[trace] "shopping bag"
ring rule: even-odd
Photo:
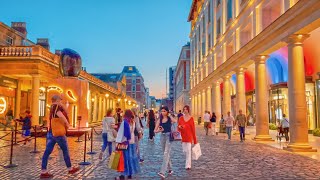
[[[108,166],[110,169],[117,170],[118,168],[120,158],[120,154],[121,155],[119,151],[113,151],[115,152],[111,152],[113,153],[111,154]]]
[[[209,123],[208,126],[209,129],[213,128],[212,127],[212,123]]]
[[[172,124],[171,129],[170,137],[170,141],[181,141],[182,139],[181,133],[177,130],[177,128],[175,124]]]
[[[200,145],[198,142],[192,149],[192,159],[194,160],[198,160],[201,155],[202,155]]]
[[[124,172],[125,168],[124,167],[124,156],[122,151],[120,151],[120,155],[118,167],[117,171],[120,172]]]

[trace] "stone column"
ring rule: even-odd
[[[316,149],[312,149],[308,142],[308,133],[307,110],[306,104],[305,83],[304,55],[303,52],[303,41],[310,36],[308,35],[293,35],[288,38],[288,97],[289,111],[290,135],[290,142],[285,150],[296,151],[301,151],[305,152],[313,151],[317,151]]]
[[[39,96],[40,80],[40,76],[38,75],[32,75],[32,105],[31,109],[32,121],[32,126],[37,125],[39,125]]]
[[[107,108],[107,99],[105,96],[103,99],[103,112],[102,116],[103,118],[106,114]]]
[[[196,113],[194,111],[195,107],[194,109],[195,105],[195,100],[194,95],[190,96],[192,97],[191,110],[191,114],[192,114]]]
[[[204,111],[208,110],[206,108],[208,107],[206,105],[207,101],[206,94],[206,90],[203,90],[202,93],[202,106],[201,117],[204,113]]]
[[[97,95],[94,95],[94,102],[93,117],[93,122],[97,122],[97,118],[99,117],[97,117],[98,105],[98,100]]]
[[[215,112],[217,119],[217,123],[219,123],[219,121],[221,118],[221,95],[220,86],[220,82],[215,82],[213,85],[213,93],[212,91],[213,97],[213,112]]]
[[[102,107],[102,98],[100,94],[99,97],[99,102],[98,115],[98,121],[102,121],[103,108]]]
[[[211,112],[209,113],[212,113],[212,99],[211,92],[212,94],[211,90],[211,86],[209,86],[207,90],[206,101],[207,99],[207,108],[206,109]]]
[[[197,105],[198,107],[197,102],[197,95],[195,95],[197,94],[193,95],[194,99],[193,113],[192,115],[194,116],[195,119],[197,115]]]
[[[228,75],[223,78],[224,82],[223,87],[223,111],[222,113],[225,118],[227,116],[227,112],[230,111],[231,113],[231,100],[230,85],[231,87],[230,80],[230,76]]]
[[[269,123],[268,116],[269,118],[268,103],[268,93],[267,82],[266,65],[265,63],[268,58],[268,56],[257,56],[255,60],[255,85],[256,107],[256,135],[254,139],[254,140],[261,141],[265,141],[272,140],[272,139],[269,134]]]
[[[202,107],[201,98],[201,92],[199,92],[198,95],[198,105],[197,118],[201,116],[202,109],[201,105]]]
[[[243,113],[246,113],[246,104],[245,87],[245,78],[244,73],[245,69],[243,68],[238,68],[236,71],[236,79],[237,77],[236,84],[236,98],[237,102],[236,103],[237,105],[236,114],[238,114],[239,110],[242,110]]]
[[[16,99],[15,110],[15,118],[18,119],[20,118],[21,102],[21,80],[18,79],[17,82],[16,94],[15,99]]]

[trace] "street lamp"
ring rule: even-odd
[[[105,94],[105,95],[108,99],[109,95],[109,94]]]
[[[120,100],[122,99],[118,98],[118,102],[122,101]]]

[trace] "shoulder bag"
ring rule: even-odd
[[[55,117],[58,109],[58,105],[57,104],[55,111],[52,116],[51,121],[50,119],[50,124],[53,136],[55,137],[60,136],[65,136],[66,134],[66,127],[65,123],[60,117],[56,118]]]

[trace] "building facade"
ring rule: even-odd
[[[136,66],[125,66],[123,69],[122,74],[126,76],[126,93],[129,97],[130,96],[138,102],[141,110],[142,110],[144,105],[146,105],[146,88],[144,83],[144,79],[142,75],[139,71]]]
[[[51,97],[56,94],[62,96],[62,103],[65,104],[68,110],[70,124],[74,127],[87,127],[89,124],[101,122],[108,108],[116,108],[117,102],[123,102],[125,97],[121,91],[93,76],[84,71],[80,72],[79,78],[70,78],[62,77],[59,68],[60,57],[54,54],[49,51],[49,41],[43,39],[37,42],[46,46],[36,45],[27,39],[26,23],[13,23],[13,27],[0,23],[0,121],[2,124],[9,109],[12,110],[16,119],[24,115],[24,110],[30,110],[32,115],[32,125],[47,124],[49,119],[49,110],[51,102]],[[132,99],[132,105],[137,103]]]
[[[174,78],[174,111],[177,112],[180,110],[183,110],[184,105],[188,105],[191,106],[190,95],[189,96],[190,86],[190,43],[188,43],[188,44],[182,47],[178,61]]]
[[[192,5],[188,19],[191,23],[190,39],[191,43],[191,93],[193,112],[194,116],[201,116],[205,110],[214,111],[220,117],[230,111],[236,116],[238,110],[243,110],[251,123],[256,125],[256,140],[270,140],[268,125],[281,119],[282,115],[286,114],[290,120],[290,127],[291,139],[286,149],[294,151],[314,151],[308,142],[308,131],[320,127],[318,110],[319,104],[319,87],[315,85],[319,80],[317,74],[320,70],[319,48],[316,41],[320,38],[320,1],[314,0],[193,0]]]

